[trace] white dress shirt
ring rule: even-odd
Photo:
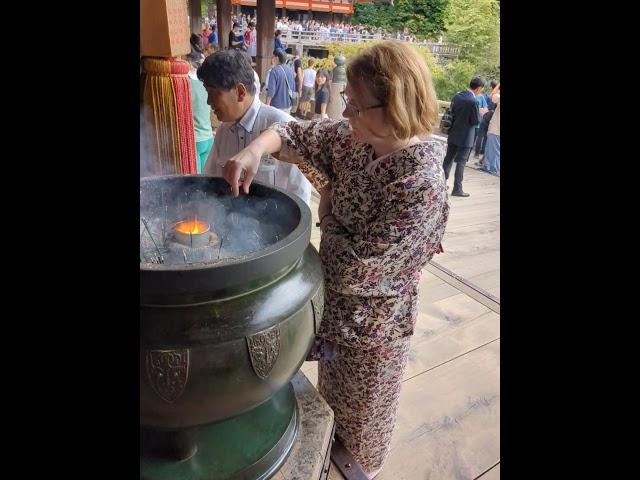
[[[223,167],[227,160],[247,146],[265,130],[274,123],[281,122],[296,121],[293,117],[280,110],[262,103],[256,94],[251,106],[239,122],[222,122],[216,132],[214,143],[202,173],[209,175],[222,176],[223,172]],[[312,185],[294,164],[279,161],[269,155],[264,155],[255,180],[277,186],[297,195],[310,206]]]

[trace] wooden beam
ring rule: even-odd
[[[190,25],[192,33],[202,34],[202,29],[201,6],[201,0],[189,0],[189,7]]]
[[[229,48],[229,43],[228,39],[231,29],[231,0],[216,0],[217,8],[217,30],[220,49]]]
[[[257,49],[256,66],[257,72],[260,77],[261,82],[265,82],[267,70],[271,67],[271,59],[273,55],[274,46],[275,16],[275,0],[262,0],[257,3],[257,23],[256,27],[257,33]]]

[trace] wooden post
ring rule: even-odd
[[[217,26],[219,45],[219,49],[229,48],[229,43],[228,39],[231,29],[231,0],[216,0],[217,8]]]
[[[190,25],[192,33],[202,34],[202,29],[201,6],[201,0],[189,0],[189,5]]]
[[[275,0],[261,0],[257,2],[257,51],[256,64],[257,72],[260,77],[260,82],[265,82],[266,78],[266,73],[271,65],[271,59],[273,55],[274,46],[275,16]]]

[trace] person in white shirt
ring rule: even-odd
[[[225,49],[208,56],[197,72],[197,76],[203,83],[208,95],[208,102],[221,124],[217,130],[214,144],[204,167],[203,173],[209,175],[222,176],[222,169],[227,160],[249,145],[261,132],[277,122],[285,122],[294,121],[293,117],[273,107],[263,104],[259,99],[256,91],[254,71],[247,53],[234,49]],[[265,154],[255,179],[259,181],[282,188],[296,195],[310,206],[312,185],[295,165],[277,160]]]
[[[311,109],[311,104],[310,104],[315,88],[316,70],[312,68],[315,62],[314,58],[309,58],[308,63],[308,67],[303,71],[302,92],[301,97],[296,115],[302,118],[306,118],[307,114]]]

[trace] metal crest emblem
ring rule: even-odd
[[[153,389],[162,399],[168,403],[172,403],[180,397],[183,393],[188,380],[189,368],[189,349],[181,349],[179,350],[149,350],[146,354],[146,370],[149,381]]]
[[[277,325],[268,329],[246,337],[247,344],[252,366],[257,376],[262,379],[267,378],[274,366],[278,357],[280,349],[280,333],[279,326]]]

